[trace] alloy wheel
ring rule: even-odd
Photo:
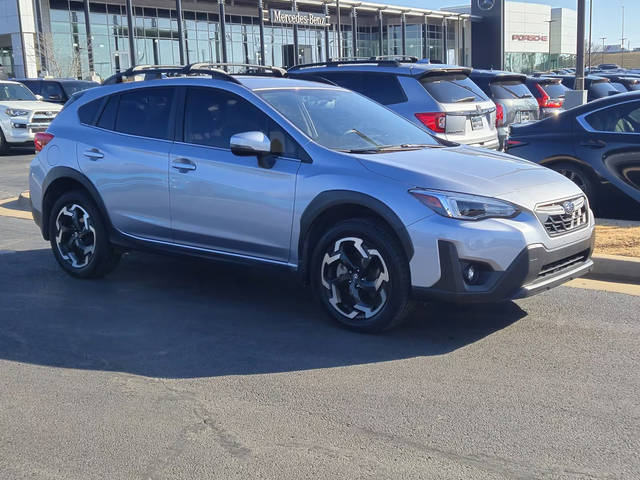
[[[85,267],[89,264],[95,254],[96,244],[96,235],[92,220],[88,212],[81,206],[75,203],[61,207],[56,218],[56,229],[55,242],[61,257],[73,268],[78,269]]]
[[[382,256],[378,250],[368,245],[363,239],[356,237],[346,237],[337,240],[329,251],[325,252],[320,270],[321,280],[330,305],[342,315],[350,319],[369,319],[378,313],[385,305],[389,296],[390,281],[389,272]]]

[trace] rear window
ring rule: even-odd
[[[552,83],[550,84],[545,84],[541,85],[544,90],[551,99],[555,99],[564,98],[566,91],[571,90],[565,86],[561,83]]]
[[[91,88],[95,87],[99,84],[93,82],[79,81],[77,82],[63,82],[62,87],[68,97],[75,93]]]
[[[614,88],[620,92],[627,92],[628,90],[622,83],[616,82],[611,82],[611,84]]]
[[[474,102],[485,101],[489,99],[476,84],[465,74],[460,73],[458,74],[430,75],[422,77],[419,81],[427,91],[434,99],[440,103],[451,103]]]
[[[627,86],[630,91],[636,91],[640,90],[640,81],[634,81],[629,83],[628,82]]]
[[[529,98],[532,98],[533,96],[525,84],[517,80],[509,80],[507,81],[502,81],[492,82],[490,86],[493,98],[500,99]]]
[[[318,75],[342,87],[357,92],[370,98],[375,101],[384,105],[388,105],[406,102],[407,98],[395,75],[381,74],[369,74],[362,72],[355,73],[337,72],[319,73]]]
[[[98,111],[101,106],[103,102],[102,98],[89,102],[78,109],[78,116],[81,123],[89,125],[93,125],[95,121]],[[72,103],[78,99],[82,95],[80,94],[73,97],[65,104],[65,108]]]
[[[593,83],[590,88],[589,91],[593,98],[601,98],[609,96],[613,94],[620,93],[610,82],[600,82],[596,83]]]

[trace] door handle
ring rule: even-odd
[[[179,158],[171,161],[171,167],[178,170],[182,173],[189,171],[196,170],[196,164],[192,161],[188,159],[184,158]]]
[[[580,145],[585,147],[592,148],[603,148],[606,146],[606,142],[602,140],[587,140],[589,141],[584,141],[580,143]]]
[[[95,160],[102,159],[105,155],[97,149],[95,148],[91,148],[93,149],[84,150],[83,155],[91,160]]]

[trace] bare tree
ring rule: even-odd
[[[44,33],[36,36],[35,41],[35,49],[26,56],[31,56],[35,63],[39,66],[38,70],[50,76],[61,78],[81,78],[82,74],[80,49],[80,45],[74,45],[69,56],[68,48],[63,52],[56,48],[52,33]]]

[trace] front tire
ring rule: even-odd
[[[8,153],[9,149],[9,145],[5,138],[4,134],[1,129],[0,132],[0,155],[4,155]]]
[[[78,278],[100,278],[114,269],[122,255],[109,243],[107,230],[101,214],[93,201],[85,192],[77,190],[63,194],[54,204],[49,219],[49,237],[54,256],[62,268],[71,275]]]
[[[374,221],[366,219],[344,220],[328,230],[317,243],[311,258],[312,289],[327,312],[343,326],[354,331],[373,333],[384,331],[400,324],[405,318],[410,308],[410,274],[408,262],[401,246],[393,234],[384,226]]]

